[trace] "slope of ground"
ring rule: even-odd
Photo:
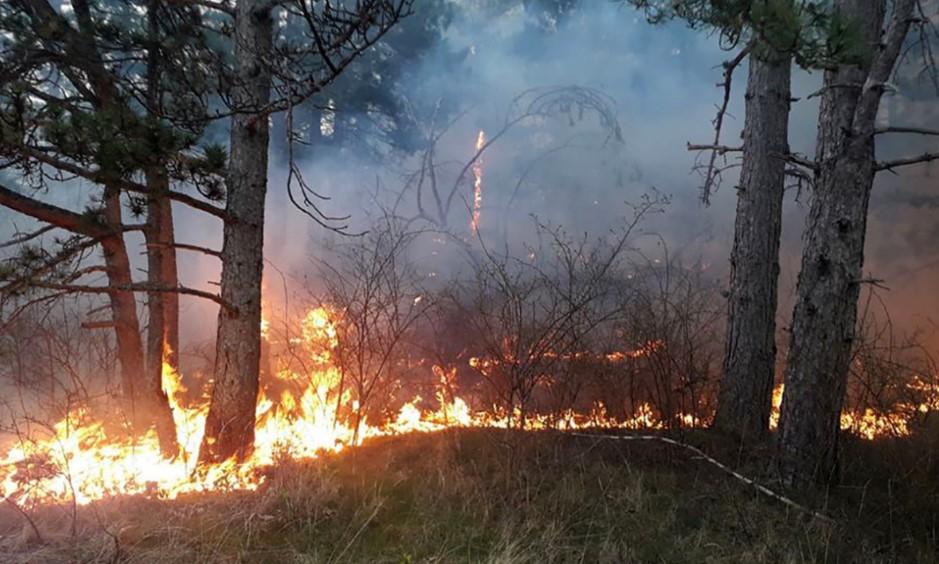
[[[849,443],[845,471],[847,486],[802,497],[799,501],[834,517],[833,523],[810,517],[763,495],[684,450],[652,442],[613,441],[542,432],[528,433],[475,429],[380,439],[353,450],[304,463],[286,462],[271,471],[260,491],[192,496],[179,500],[115,499],[82,508],[51,508],[30,514],[40,536],[12,507],[0,511],[0,560],[7,562],[491,562],[495,563],[600,562],[934,562],[937,555],[937,498],[934,483],[919,483],[914,476],[887,471],[884,460],[898,465],[903,457],[891,444]],[[756,452],[745,460],[704,433],[683,438],[750,474],[760,475],[764,453]]]

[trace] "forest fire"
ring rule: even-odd
[[[339,370],[331,363],[330,352],[335,346],[335,331],[325,308],[317,308],[310,311],[301,324],[302,343],[308,348],[314,365],[307,375],[285,370],[271,374],[273,381],[269,389],[282,388],[278,395],[264,388],[257,402],[255,447],[250,459],[240,465],[232,461],[210,466],[196,466],[208,406],[207,397],[189,406],[184,400],[185,390],[178,374],[164,364],[163,385],[172,407],[180,453],[174,460],[162,457],[157,435],[152,430],[135,442],[126,436],[119,438],[108,432],[104,423],[83,410],[77,410],[55,424],[39,441],[22,437],[0,460],[3,494],[24,503],[73,501],[82,505],[110,495],[147,494],[171,499],[185,493],[225,489],[255,490],[264,480],[259,470],[281,458],[312,458],[325,451],[336,451],[370,437],[406,432],[439,430],[449,425],[474,425],[463,399],[455,398],[435,412],[422,411],[418,406],[421,398],[417,397],[402,407],[395,418],[379,427],[363,423],[358,432],[335,417],[335,406],[338,399],[349,401],[348,390],[341,399],[335,397],[340,378]]]
[[[333,356],[338,343],[333,311],[322,306],[309,311],[300,324],[299,335],[289,343],[301,347],[310,361],[307,373],[284,368],[273,370],[257,401],[255,449],[249,460],[239,465],[233,461],[207,466],[196,465],[208,406],[205,396],[190,402],[180,376],[164,363],[163,385],[173,411],[181,453],[173,460],[164,459],[154,430],[134,442],[127,434],[117,436],[85,409],[76,410],[50,428],[42,439],[22,437],[0,460],[3,495],[21,504],[52,503],[87,504],[111,495],[145,495],[171,499],[187,493],[223,490],[254,490],[264,482],[263,469],[283,459],[312,459],[325,452],[336,452],[373,437],[413,432],[434,432],[450,427],[507,427],[513,419],[494,410],[473,412],[467,400],[454,394],[456,369],[431,368],[438,381],[434,409],[428,409],[420,396],[414,397],[383,422],[363,421],[359,429],[336,415],[338,405],[355,403]],[[526,429],[616,428],[633,430],[666,428],[650,404],[643,403],[627,418],[611,418],[601,404],[585,414],[568,410],[553,416],[534,414],[524,420]],[[841,425],[864,438],[908,433],[902,414],[879,416],[869,410],[861,414],[845,413]],[[664,347],[663,342],[654,340],[633,351],[620,351],[603,355],[606,362],[620,363],[646,356]],[[469,364],[481,372],[495,365],[493,361],[472,358]],[[680,414],[679,425],[691,427],[701,420],[689,414]],[[778,418],[778,406],[782,390],[781,386],[774,391],[774,427]]]
[[[844,410],[840,417],[840,428],[867,441],[882,437],[908,437],[912,432],[909,425],[910,419],[918,413],[923,414],[933,411],[939,411],[939,386],[917,380],[906,385],[909,389],[921,391],[924,397],[920,403],[900,402],[893,405],[890,411],[878,410],[868,407],[858,411]],[[781,404],[785,385],[777,384],[773,390],[770,428],[775,430],[778,426]]]

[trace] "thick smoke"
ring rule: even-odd
[[[711,123],[720,99],[720,63],[731,56],[719,48],[717,38],[677,23],[653,27],[639,13],[614,2],[587,2],[556,20],[523,3],[496,11],[486,3],[458,2],[453,21],[438,44],[408,64],[404,82],[398,85],[415,114],[429,116],[436,103],[463,113],[438,143],[437,160],[466,162],[472,155],[477,131],[498,132],[515,97],[531,88],[577,85],[602,93],[616,114],[623,140],[616,139],[593,112],[572,111],[556,118],[520,124],[483,154],[484,190],[481,230],[484,236],[503,233],[519,241],[528,235],[531,213],[575,232],[601,234],[630,212],[626,204],[654,188],[673,198],[667,212],[646,227],[660,234],[672,253],[712,265],[713,276],[725,278],[733,230],[736,172],[730,171],[708,208],[698,201],[700,178],[692,171],[696,156],[685,149],[686,142],[709,143],[713,135]],[[892,288],[885,297],[898,319],[921,326],[939,305],[930,290],[938,270],[935,180],[926,166],[879,178],[871,211],[866,270]],[[396,155],[380,166],[349,151],[318,149],[301,163],[305,177],[317,191],[333,198],[322,205],[329,214],[351,214],[351,230],[363,229],[377,212],[376,201],[386,202],[403,187],[405,176],[419,166],[417,157]],[[317,275],[313,260],[323,248],[343,238],[322,228],[292,206],[286,194],[287,165],[281,142],[272,156],[266,234],[268,298],[276,303],[285,297],[279,272],[286,273],[289,285]],[[780,319],[788,318],[798,271],[802,226],[812,193],[793,189],[787,196],[783,232]],[[790,145],[797,152],[813,155],[815,124],[821,73],[800,72],[793,78],[794,96]],[[884,118],[903,125],[939,125],[934,93],[926,83],[909,81],[885,102]],[[221,227],[218,222],[178,206],[178,239],[219,248]],[[190,342],[213,338],[215,306],[187,298],[183,299],[184,338]],[[180,257],[183,284],[214,290],[219,266],[214,258],[184,253]],[[729,145],[739,144],[746,69],[740,68],[722,140]],[[920,152],[936,144],[928,138],[884,140],[879,148],[884,156]],[[452,211],[452,224],[464,229],[469,193],[462,191]],[[516,189],[519,177],[538,158],[526,180]],[[451,65],[452,53],[463,53],[461,64]],[[327,105],[329,93],[315,103]],[[567,149],[544,154],[565,143]],[[342,113],[342,99],[333,101]]]

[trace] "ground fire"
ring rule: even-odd
[[[348,388],[339,393],[342,376],[331,355],[337,344],[333,316],[338,315],[332,307],[318,307],[310,310],[302,319],[291,345],[302,348],[311,361],[308,372],[273,369],[258,399],[256,411],[257,427],[254,451],[249,460],[239,464],[233,460],[217,465],[196,465],[208,403],[205,396],[189,402],[179,375],[164,365],[163,386],[171,402],[181,452],[174,460],[163,458],[154,431],[136,441],[107,430],[107,425],[85,409],[75,411],[43,433],[21,437],[0,459],[0,475],[4,496],[23,504],[76,502],[83,505],[107,496],[140,494],[167,499],[194,492],[258,489],[264,482],[264,469],[280,460],[314,458],[325,451],[338,452],[374,437],[415,432],[432,432],[454,427],[506,427],[508,418],[494,409],[472,409],[473,400],[453,393],[455,369],[446,370],[434,364],[431,371],[439,379],[435,399],[426,403],[419,395],[406,402],[392,415],[380,421],[365,421],[358,431],[337,416],[337,405],[353,402]],[[536,414],[524,421],[529,430],[597,428],[659,431],[667,426],[648,403],[641,403],[628,418],[610,417],[601,404],[586,412],[569,411],[552,417]],[[842,428],[866,439],[908,435],[906,420],[910,411],[939,409],[939,395],[930,390],[930,402],[919,406],[902,406],[897,413],[878,414],[872,410],[842,414]],[[613,351],[603,356],[609,363],[622,363],[646,356],[665,345],[657,340],[632,350]],[[494,361],[473,357],[467,363],[480,373],[492,368]],[[701,419],[693,414],[677,414],[677,420],[685,427],[695,426]],[[775,388],[773,427],[776,421],[782,386]],[[264,320],[264,339],[270,339],[269,321]]]

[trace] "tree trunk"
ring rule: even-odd
[[[788,153],[788,121],[790,105],[791,55],[776,52],[769,45],[759,44],[750,57],[747,89],[742,171],[738,195],[728,303],[728,330],[724,362],[724,373],[720,385],[718,407],[713,426],[744,440],[758,440],[767,436],[775,368],[775,318],[777,306],[778,260],[786,164],[782,156]]]
[[[884,0],[840,0],[834,8],[848,17],[865,52],[858,64],[843,64],[826,72],[819,116],[815,189],[804,237],[805,242],[792,326],[792,341],[785,376],[786,385],[782,403],[777,461],[783,481],[797,486],[816,481],[830,481],[835,478],[840,417],[855,332],[857,305],[862,275],[867,214],[874,174],[874,123],[883,89],[880,85],[889,78],[908,30],[914,4],[911,0],[900,0],[894,4],[894,19],[887,34],[882,34],[885,5]]]
[[[111,313],[115,332],[119,361],[121,365],[121,382],[125,408],[136,433],[142,431],[142,407],[139,401],[143,387],[139,383],[145,373],[144,366],[144,357],[135,297],[132,291],[109,292]],[[133,283],[129,258],[123,238],[120,232],[122,227],[121,216],[120,189],[106,185],[103,197],[105,223],[115,231],[115,235],[101,239],[101,243],[109,284],[113,286],[128,286]]]
[[[163,369],[164,363],[172,370],[177,371],[176,352],[168,338],[171,333],[178,336],[178,294],[171,292],[150,292],[148,298],[147,363],[145,381],[145,392],[160,439],[161,449],[166,456],[172,457],[178,453],[175,425],[167,394],[163,388]],[[148,197],[148,217],[145,229],[148,263],[148,282],[157,287],[178,287],[173,233],[171,202],[164,196],[169,184],[164,170],[154,168],[147,171],[146,180],[150,193]]]
[[[164,455],[171,457],[178,453],[175,423],[167,394],[163,387],[163,367],[165,362],[170,370],[177,371],[178,325],[178,311],[179,295],[173,292],[149,292],[148,297],[147,367],[144,377],[146,396]],[[148,282],[157,287],[172,288],[178,286],[171,202],[167,197],[169,181],[165,166],[161,162],[145,167],[145,181],[148,189],[147,222],[144,231],[148,261]],[[148,4],[148,26],[147,103],[148,121],[155,130],[158,126],[162,106],[161,67],[159,20],[160,0],[151,0]],[[153,155],[161,155],[163,147],[158,146],[160,137],[155,135]],[[168,338],[172,335],[175,341],[171,343]]]
[[[249,455],[253,447],[256,403],[259,383],[263,228],[267,175],[269,136],[268,116],[257,111],[266,105],[270,98],[271,72],[268,66],[272,48],[272,22],[269,4],[250,0],[237,0],[233,51],[238,79],[233,94],[233,103],[241,110],[232,118],[226,208],[229,218],[225,225],[222,255],[221,298],[233,306],[234,312],[222,307],[219,312],[213,394],[199,460],[205,463],[218,462],[233,457],[242,460]]]
[[[103,221],[99,223],[90,220],[84,216],[28,197],[0,185],[0,205],[58,227],[96,240],[102,249],[109,287],[130,287],[133,283],[130,263],[123,235],[122,214],[119,188],[106,184],[103,194]],[[117,290],[108,292],[111,314],[111,324],[114,328],[119,362],[121,366],[120,376],[124,407],[135,434],[142,432],[152,423],[150,408],[153,404],[147,402],[145,363],[135,296],[132,290]],[[175,443],[175,432],[166,439]],[[162,443],[165,435],[161,435]]]

